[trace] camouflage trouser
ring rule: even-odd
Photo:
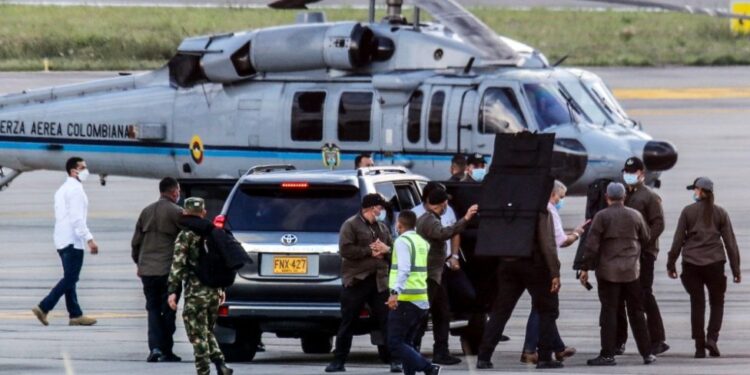
[[[185,295],[185,302],[183,312],[183,317],[188,338],[193,346],[195,359],[195,366],[198,375],[210,374],[211,362],[219,360],[223,362],[224,358],[213,333],[213,329],[218,316],[219,300],[219,293],[214,289],[207,290],[195,291]]]

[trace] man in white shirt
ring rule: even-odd
[[[565,234],[559,212],[564,205],[567,188],[562,182],[556,180],[548,204],[548,210],[552,217],[554,226],[555,236],[555,240],[558,250],[569,246],[576,242],[584,231],[583,225],[578,227],[572,232],[568,234]],[[536,363],[538,359],[537,350],[540,329],[539,326],[539,316],[537,311],[532,309],[527,323],[526,332],[526,338],[523,351],[521,358],[521,362],[531,364]],[[577,349],[570,347],[566,347],[563,342],[555,324],[553,341],[556,360],[561,361],[575,354]]]
[[[71,157],[66,163],[68,178],[55,194],[55,216],[54,243],[62,262],[64,272],[64,276],[50,292],[32,311],[43,325],[48,326],[47,315],[54,307],[64,294],[69,317],[69,325],[80,325],[87,326],[96,324],[97,320],[84,315],[78,303],[76,289],[76,284],[78,280],[83,262],[84,245],[87,244],[92,255],[98,254],[98,247],[86,223],[87,216],[88,200],[83,188],[82,182],[86,180],[89,175],[86,163],[81,157]]]

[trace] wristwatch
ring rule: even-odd
[[[452,254],[451,257],[453,259],[459,260],[457,259],[459,259],[459,255],[457,254]]]
[[[399,292],[393,289],[391,290],[390,291],[390,295],[397,295],[395,296],[399,295]]]

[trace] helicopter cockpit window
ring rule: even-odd
[[[373,96],[372,92],[344,92],[341,96],[338,114],[338,139],[341,141],[362,142],[366,142],[370,141],[371,125],[371,116]]]
[[[321,141],[323,137],[323,121],[324,105],[326,96],[326,92],[296,92],[294,97],[291,120],[291,136],[293,141]]]
[[[527,124],[522,114],[519,103],[515,94],[511,88],[489,88],[484,93],[479,114],[479,132],[482,134],[492,134],[523,130],[527,128]]]
[[[527,98],[534,112],[535,118],[541,131],[553,126],[575,122],[571,118],[571,113],[565,100],[558,91],[558,89],[555,85],[543,83],[524,84],[524,87]]]
[[[433,94],[431,101],[428,124],[428,139],[432,144],[436,144],[440,143],[442,139],[443,121],[443,116],[445,100],[445,93],[442,91]]]
[[[421,115],[424,96],[422,91],[415,91],[411,97],[409,103],[407,121],[407,140],[411,143],[418,143],[421,137]]]
[[[595,124],[605,125],[611,123],[612,121],[604,112],[600,106],[596,103],[592,97],[584,88],[581,82],[577,80],[571,80],[567,81],[559,81],[563,87],[570,95],[573,99],[581,108],[588,119]]]

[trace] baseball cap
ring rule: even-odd
[[[626,191],[624,185],[620,183],[616,182],[611,182],[607,187],[607,192],[606,190],[607,197],[613,200],[620,200],[625,198]]]
[[[698,177],[691,186],[687,186],[688,191],[689,190],[693,190],[696,188],[698,188],[709,191],[713,191],[714,185],[712,181],[709,178],[705,177]]]
[[[640,158],[636,157],[632,157],[627,159],[624,166],[622,170],[624,172],[630,173],[634,173],[640,170],[644,170],[645,166],[643,162]]]
[[[194,213],[201,213],[205,207],[205,203],[204,199],[197,197],[190,197],[184,200],[184,209],[189,212]]]
[[[486,160],[483,155],[479,153],[475,153],[475,154],[470,155],[467,160],[468,164],[476,165],[479,164],[487,164]]]
[[[371,193],[364,196],[362,200],[361,208],[370,208],[378,205],[384,207],[384,208],[388,206],[388,204],[384,197],[380,194],[376,193]]]
[[[446,189],[445,185],[439,182],[435,181],[430,181],[424,186],[423,191],[422,199],[426,201],[428,199],[431,192],[437,189],[443,190],[447,190]]]
[[[436,205],[441,204],[447,201],[451,198],[450,196],[445,190],[441,189],[435,189],[429,194],[428,199],[428,203],[432,205]]]

